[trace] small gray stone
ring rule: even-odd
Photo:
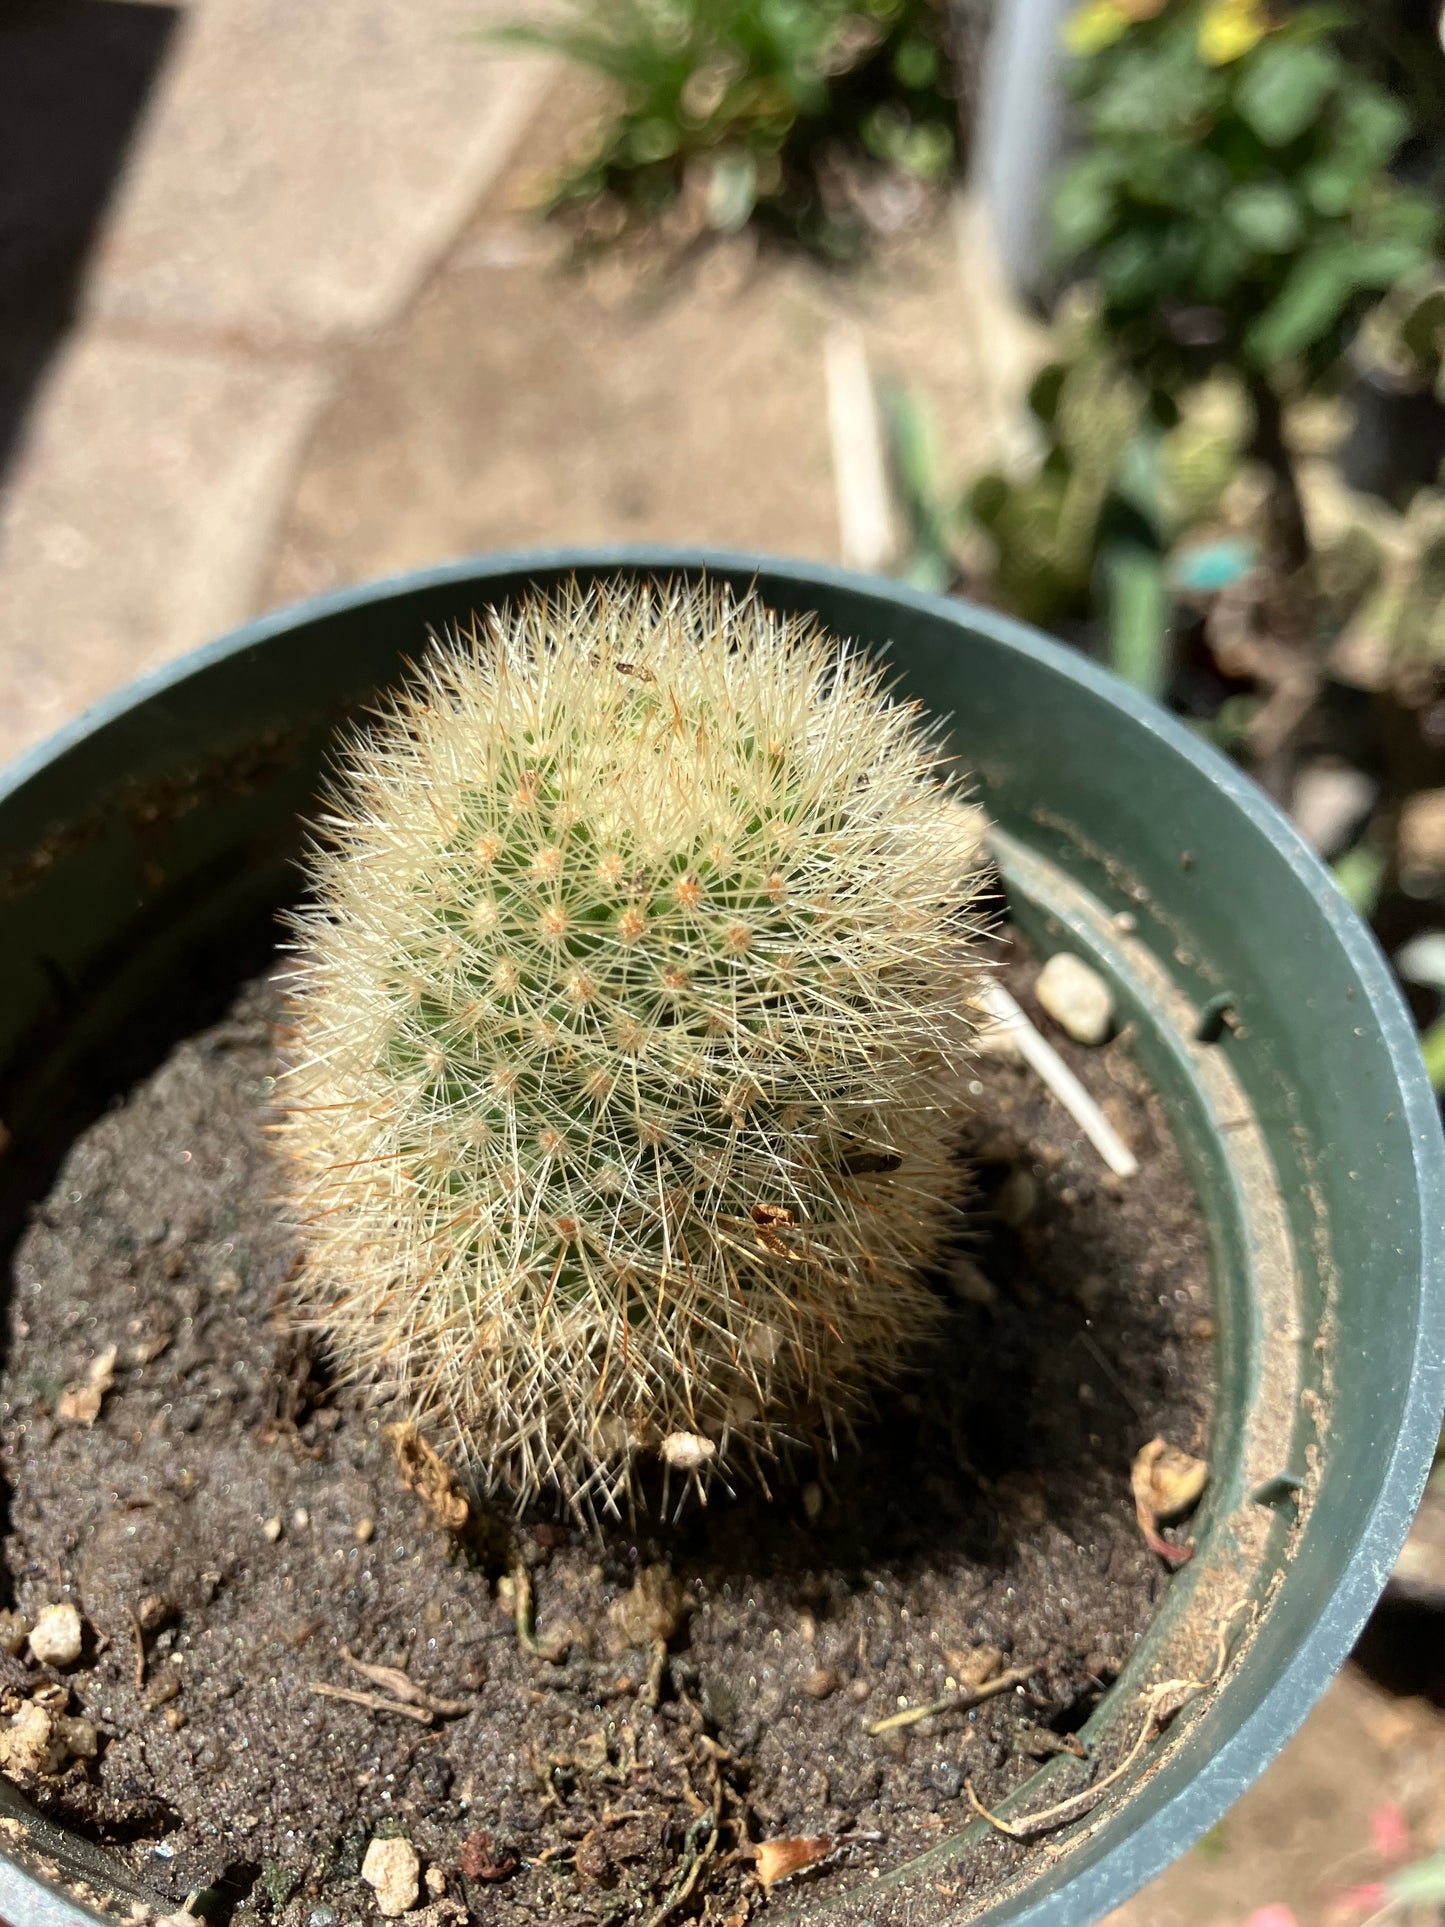
[[[1096,970],[1072,953],[1061,951],[1049,958],[1035,983],[1035,995],[1044,1009],[1070,1037],[1086,1045],[1102,1044],[1111,1032],[1114,1015],[1113,995],[1108,984]]]

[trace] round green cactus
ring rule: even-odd
[[[522,604],[437,647],[412,685],[353,743],[311,862],[313,902],[295,916],[293,1061],[279,1092],[307,1258],[298,1289],[341,1370],[370,1380],[412,1416],[441,1422],[482,1478],[524,1497],[553,1480],[583,1509],[616,1505],[642,1452],[703,1477],[729,1462],[755,1467],[786,1438],[832,1435],[872,1384],[895,1373],[935,1315],[917,1268],[935,1252],[954,1211],[958,1062],[966,1049],[980,964],[969,909],[984,876],[978,814],[959,801],[917,708],[889,700],[877,670],[815,629],[709,590],[610,588]]]

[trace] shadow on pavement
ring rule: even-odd
[[[1445,1593],[1432,1589],[1414,1589],[1392,1580],[1363,1631],[1352,1656],[1355,1664],[1378,1686],[1398,1697],[1422,1697],[1445,1709]]]
[[[177,31],[179,7],[132,0],[0,0],[0,476],[15,451],[25,418],[45,369],[73,319],[84,265],[152,89]]]

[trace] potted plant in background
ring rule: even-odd
[[[1285,404],[1334,369],[1371,300],[1427,267],[1440,224],[1433,201],[1393,180],[1387,167],[1409,128],[1409,115],[1381,88],[1347,63],[1332,45],[1333,16],[1302,9],[1279,21],[1253,0],[1202,0],[1188,6],[1143,0],[1092,0],[1074,15],[1069,31],[1085,148],[1059,179],[1052,212],[1060,255],[1097,285],[1104,327],[1115,350],[1166,410],[1182,381],[1221,364],[1239,373],[1255,417],[1251,452],[1272,475],[1268,546],[1279,567],[1298,567],[1308,556],[1308,536],[1284,420]]]
[[[1403,510],[1416,490],[1436,483],[1445,453],[1445,401],[1441,398],[1442,347],[1445,343],[1445,285],[1433,276],[1407,280],[1389,294],[1367,320],[1352,355],[1358,373],[1349,395],[1352,423],[1339,455],[1342,477],[1349,488],[1379,496]]]
[[[1432,640],[1436,589],[1437,213],[1431,200],[1439,122],[1428,56],[1434,33],[1397,7],[1332,16],[1238,4],[1091,0],[1071,15],[1072,80],[1081,105],[1077,154],[1057,183],[1055,268],[1067,285],[1055,319],[1053,361],[1030,394],[1030,449],[958,488],[919,396],[893,396],[893,447],[898,490],[912,534],[909,578],[995,601],[1100,653],[1135,686],[1166,701],[1240,761],[1298,820],[1395,957],[1422,1025],[1438,1018],[1438,969],[1418,975],[1438,928],[1443,858],[1434,829],[1445,790],[1439,649]],[[1113,416],[1088,409],[1089,396],[1112,399]]]
[[[644,0],[613,9],[581,1],[553,23],[521,24],[501,31],[504,42],[557,53],[609,83],[618,100],[601,133],[551,192],[551,209],[580,209],[583,236],[615,238],[627,224],[664,217],[674,239],[737,231],[752,223],[836,260],[857,256],[871,237],[892,232],[916,219],[955,169],[958,119],[949,62],[950,12],[928,0],[867,0],[860,6],[834,0],[805,8],[758,8],[748,0],[667,6]]]
[[[4,1182],[12,1224],[43,1191],[67,1140],[98,1105],[225,1002],[274,942],[274,911],[295,897],[293,858],[338,724],[395,681],[423,633],[568,586],[712,581],[883,654],[903,693],[948,720],[948,750],[975,773],[1012,924],[1040,955],[1067,950],[1104,981],[1181,1151],[1206,1225],[1217,1322],[1218,1402],[1195,1556],[1075,1748],[1067,1747],[991,1819],[942,1830],[932,1851],[851,1888],[842,1876],[812,1903],[831,1922],[935,1917],[1063,1926],[1093,1920],[1204,1831],[1281,1744],[1347,1652],[1401,1540],[1434,1446],[1443,1386],[1429,1334],[1441,1311],[1440,1132],[1406,1013],[1372,944],[1297,838],[1231,765],[1089,662],[998,616],[823,568],[721,556],[607,553],[497,558],[342,595],[258,623],[117,698],[13,770],[1,800]],[[18,1925],[145,1899],[146,1880],[42,1819],[5,1785],[0,1907]],[[657,1917],[681,1914],[716,1849],[718,1809],[704,1802]],[[762,1879],[773,1916],[808,1918],[808,1892]],[[536,1644],[526,1562],[509,1575],[518,1632]],[[479,1836],[466,1863],[484,1884],[503,1862]],[[678,1612],[637,1576],[646,1610]],[[372,1874],[404,1855],[382,1837]],[[444,1479],[431,1501],[455,1507],[459,1495]],[[276,1538],[310,1529],[279,1519]]]

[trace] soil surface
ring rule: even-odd
[[[968,1144],[980,1194],[970,1246],[938,1281],[950,1309],[936,1352],[838,1460],[783,1471],[773,1500],[747,1494],[599,1540],[554,1517],[533,1516],[489,1557],[462,1556],[399,1477],[383,1420],[301,1348],[278,1308],[298,1252],[278,1214],[264,1125],[276,1056],[273,988],[246,989],[227,1020],[189,1042],[76,1144],[16,1254],[0,1435],[12,1511],[3,1549],[9,1595],[25,1622],[67,1600],[84,1613],[84,1650],[63,1672],[0,1651],[0,1704],[10,1711],[57,1679],[98,1734],[99,1757],[10,1769],[38,1805],[112,1849],[172,1904],[202,1887],[215,1914],[320,1927],[375,1917],[378,1896],[360,1869],[377,1836],[396,1836],[404,1900],[413,1848],[424,1878],[413,1904],[499,1926],[698,1918],[739,1924],[767,1907],[748,1844],[804,1836],[838,1845],[805,1879],[848,1886],[943,1839],[965,1823],[964,1773],[991,1805],[1071,1739],[1133,1648],[1167,1584],[1167,1566],[1143,1545],[1130,1500],[1129,1465],[1153,1434],[1206,1455],[1213,1369],[1206,1238],[1176,1150],[1122,1038],[1094,1052],[1055,1039],[1141,1158],[1139,1176],[1121,1186],[1034,1076],[1006,1054],[979,1058]],[[995,1696],[871,1733],[889,1715],[1003,1680]],[[52,1687],[53,1734],[86,1752],[87,1729],[66,1727]],[[1027,1005],[1034,965],[1016,956],[1007,977]]]

